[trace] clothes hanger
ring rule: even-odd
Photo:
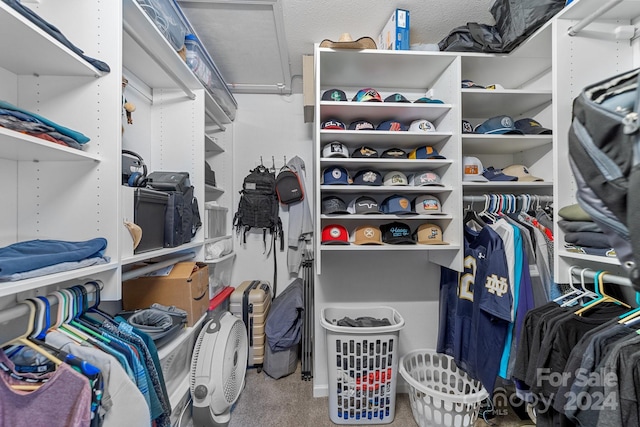
[[[468,225],[471,229],[475,229],[474,225],[474,221],[478,227],[482,228],[486,226],[486,224],[473,209],[471,205],[469,205],[468,209],[463,219],[463,224]],[[485,200],[485,207],[487,202]]]
[[[635,292],[636,299],[635,297],[637,307],[626,313],[620,316],[620,319],[618,323],[627,325],[635,320],[640,317],[640,292]]]
[[[568,271],[569,279],[569,285],[572,290],[566,294],[560,296],[554,299],[553,302],[559,303],[563,300],[567,298],[571,298],[577,295],[582,295],[583,293],[581,290],[577,289],[574,285],[574,281],[572,272],[574,268],[578,268],[575,266],[570,266]]]
[[[585,279],[585,274],[589,269],[584,267],[580,272],[580,284],[581,290],[579,290],[579,294],[561,304],[561,307],[568,307],[573,305],[580,300],[584,298],[591,298],[592,301],[599,297],[598,294],[587,289]],[[595,282],[595,275],[594,280]]]
[[[630,306],[624,302],[620,301],[613,297],[608,295],[604,291],[603,276],[608,272],[604,271],[598,271],[594,279],[596,291],[599,297],[596,299],[587,303],[580,309],[575,312],[576,315],[581,315],[588,310],[595,306],[600,304],[604,302],[612,302],[623,306],[630,309]]]

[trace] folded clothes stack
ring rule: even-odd
[[[561,218],[557,224],[564,233],[565,247],[569,252],[573,252],[599,256],[616,257],[616,254],[609,241],[608,237],[584,210],[577,204],[562,207],[558,213]]]

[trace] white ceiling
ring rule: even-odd
[[[313,53],[314,44],[326,39],[337,41],[341,34],[347,32],[355,39],[369,35],[375,40],[396,7],[410,11],[410,44],[438,43],[452,28],[471,22],[494,24],[489,9],[495,0],[407,0],[395,2],[384,0],[179,0],[180,5],[216,64],[221,74],[233,92],[258,93],[280,93],[301,92],[302,56]]]

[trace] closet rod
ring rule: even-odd
[[[610,0],[609,2],[605,3],[599,8],[581,20],[576,24],[572,26],[568,29],[568,36],[574,36],[585,27],[612,8],[624,0]]]
[[[466,202],[485,202],[486,198],[483,196],[474,196],[466,195],[468,196],[463,196],[463,201]],[[552,202],[553,200],[553,196],[535,195],[531,195],[532,201],[540,200],[538,201],[545,202]]]
[[[626,277],[619,276],[606,272],[602,277],[604,282],[616,284],[622,286],[632,287],[630,280]],[[576,267],[572,268],[572,275],[579,279],[582,278],[595,279],[597,271]]]
[[[169,266],[181,261],[184,261],[195,258],[195,252],[190,252],[184,254],[151,264],[145,266],[140,268],[136,268],[122,273],[122,281],[134,279],[146,274]]]

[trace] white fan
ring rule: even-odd
[[[248,341],[246,329],[241,319],[228,312],[224,312],[219,318],[207,321],[200,332],[195,345],[191,362],[190,381],[191,394],[193,399],[193,427],[227,426],[230,419],[230,408],[237,400],[244,386],[248,352]]]

